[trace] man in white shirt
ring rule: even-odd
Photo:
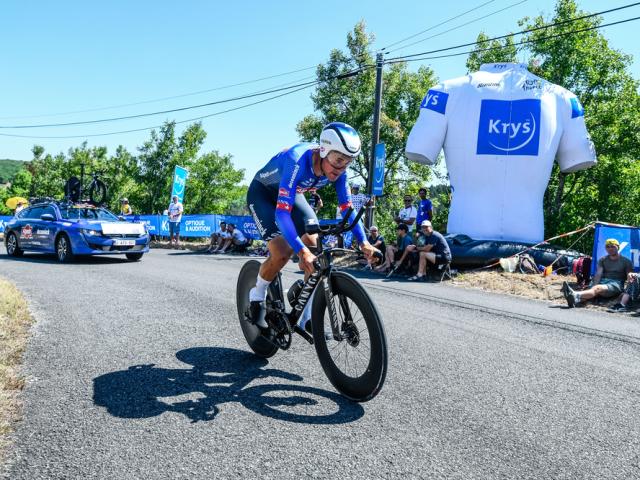
[[[229,233],[227,231],[227,225],[225,221],[220,222],[219,230],[211,234],[210,238],[211,238],[210,246],[207,250],[208,253],[217,253],[218,250],[222,248],[225,239],[229,237]]]
[[[564,174],[593,166],[596,162],[595,150],[586,129],[583,109],[576,96],[567,90],[532,74],[521,64],[495,63],[482,65],[480,71],[441,83],[429,90],[422,103],[418,119],[409,136],[406,148],[407,159],[432,166],[443,147],[453,193],[448,222],[448,233],[462,233],[479,240],[504,240],[536,243],[544,239],[543,199],[555,158]]]
[[[399,211],[398,216],[394,219],[397,225],[404,224],[408,225],[409,233],[412,234],[415,226],[415,222],[417,215],[417,210],[413,203],[413,198],[409,195],[405,195],[404,200],[404,207]]]
[[[249,243],[247,239],[241,230],[237,229],[233,223],[229,223],[227,226],[227,231],[229,235],[224,241],[223,245],[221,249],[216,252],[219,253],[225,253],[231,246],[231,250],[239,252],[245,252]]]
[[[183,207],[182,203],[178,201],[178,196],[174,195],[172,198],[172,203],[169,204],[168,210],[169,222],[169,230],[170,246],[175,243],[176,248],[179,248],[180,226],[181,219],[183,211]]]

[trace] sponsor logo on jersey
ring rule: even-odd
[[[540,134],[541,103],[540,99],[528,99],[509,101],[483,99],[481,105],[480,117],[478,131],[477,154],[502,155],[538,155]]]
[[[525,92],[526,91],[537,89],[541,89],[543,85],[542,80],[538,79],[528,79],[523,83],[522,88]]]
[[[449,94],[439,91],[432,89],[428,91],[421,104],[421,108],[429,109],[438,113],[443,114],[445,113]]]
[[[572,114],[571,118],[575,118],[579,117],[584,116],[584,110],[577,97],[573,97],[569,99],[571,104],[572,110]]]
[[[282,201],[278,201],[277,204],[276,209],[279,210],[284,210],[288,212],[291,212],[293,207],[292,206],[292,205],[286,202]]]
[[[258,174],[259,178],[263,179],[268,177],[276,173],[277,173],[278,169],[277,168],[270,171]]]
[[[300,165],[296,163],[296,164],[293,170],[290,180],[288,184],[289,189],[291,189],[292,188],[296,178],[298,172],[300,168]]]
[[[288,198],[290,197],[289,192],[289,190],[285,188],[279,188],[278,192],[278,196],[281,197]]]
[[[500,87],[500,82],[487,82],[485,83],[479,83],[477,86],[477,88],[497,87]]]

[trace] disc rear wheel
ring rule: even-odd
[[[277,353],[278,347],[264,337],[263,331],[257,326],[252,324],[247,316],[249,311],[249,292],[255,286],[261,263],[255,260],[250,260],[244,264],[239,274],[236,291],[237,306],[239,321],[245,338],[250,347],[256,355],[267,359]],[[270,288],[268,294],[269,300],[273,300],[273,293]]]

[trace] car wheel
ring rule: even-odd
[[[59,262],[64,263],[68,263],[73,259],[73,255],[70,242],[67,236],[63,234],[58,237],[55,244],[56,248],[56,254]]]
[[[126,253],[126,257],[128,260],[133,262],[138,261],[142,258],[143,254],[144,253]]]
[[[18,244],[18,240],[16,234],[12,232],[10,232],[7,237],[6,242],[6,248],[8,256],[17,257],[22,256],[23,252],[20,248]]]

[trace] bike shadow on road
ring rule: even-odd
[[[266,368],[268,361],[246,351],[217,347],[200,347],[182,350],[176,353],[177,359],[193,367],[182,369],[160,368],[153,364],[132,366],[125,370],[108,373],[95,378],[93,399],[95,404],[106,408],[111,415],[122,418],[140,419],[153,417],[168,412],[180,413],[193,422],[215,420],[220,412],[219,405],[226,403],[237,403],[261,415],[290,422],[314,424],[338,424],[351,422],[363,417],[364,407],[333,392],[313,387],[289,383],[264,383],[264,380],[275,379],[290,381],[303,381],[302,377],[281,370]],[[247,386],[255,380],[261,380],[257,385]]]

